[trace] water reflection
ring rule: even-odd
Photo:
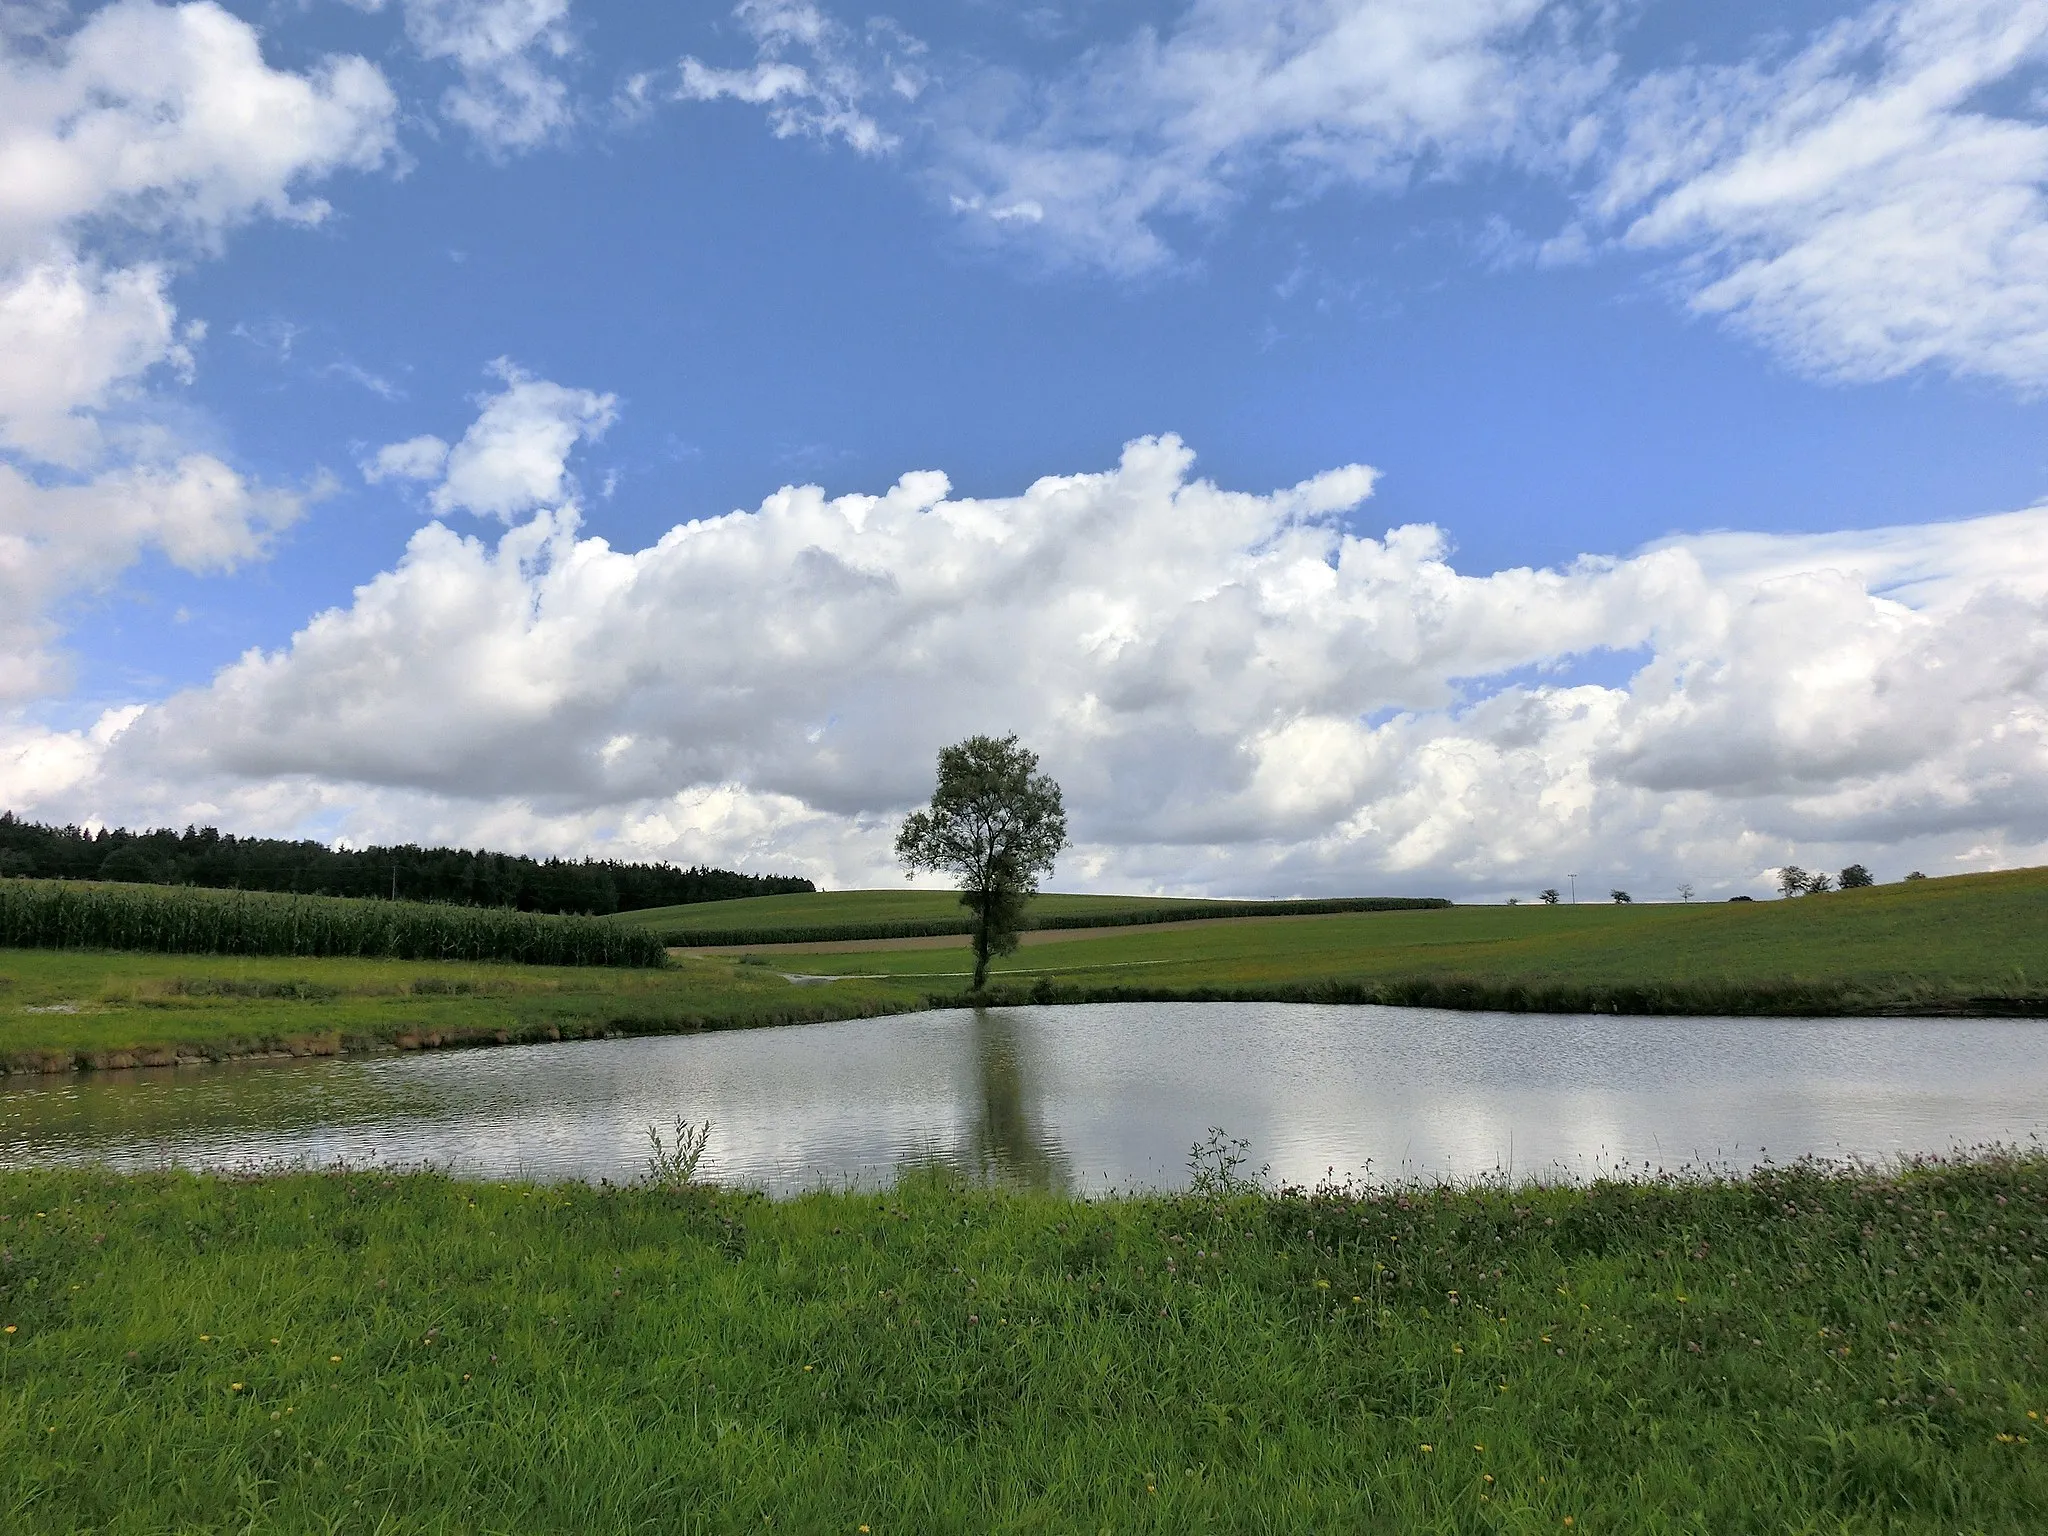
[[[122,1166],[226,1166],[279,1160],[429,1163],[467,1175],[633,1179],[645,1172],[646,1128],[680,1115],[714,1122],[706,1172],[782,1193],[822,1185],[884,1185],[906,1166],[942,1162],[989,1183],[1051,1191],[1173,1186],[1185,1177],[1187,1150],[1212,1125],[1244,1138],[1277,1177],[1527,1174],[1548,1176],[1703,1163],[1734,1167],[1811,1153],[1876,1157],[2033,1136],[2048,1128],[2048,1027],[2027,1021],[1628,1019],[1280,1005],[1137,1004],[944,1012],[792,1028],[385,1057],[0,1080],[0,1164],[96,1159]]]
[[[1071,1186],[1071,1169],[1056,1137],[1045,1130],[1039,1105],[1033,1101],[1032,1086],[1034,1036],[1021,1026],[1016,1012],[976,1008],[973,1013],[972,1044],[979,1095],[979,1113],[968,1133],[965,1160],[985,1181],[1050,1193],[1067,1193]]]

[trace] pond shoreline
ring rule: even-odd
[[[603,1019],[402,1028],[379,1034],[328,1029],[285,1034],[225,1035],[217,1040],[148,1041],[89,1047],[0,1045],[0,1077],[117,1071],[267,1059],[297,1059],[702,1033],[892,1016],[959,1008],[1142,1003],[1287,1003],[1440,1009],[1452,1011],[1665,1018],[1687,1017],[1949,1019],[2048,1018],[2048,997],[1888,997],[1799,983],[1779,987],[1613,988],[1507,986],[1448,978],[1421,978],[1410,981],[1217,988],[1073,987],[991,990],[978,999],[967,992],[891,1002],[865,997],[834,1005],[829,986],[805,985],[806,1006],[784,1012],[651,1018],[630,1013]],[[805,977],[805,983],[842,979]]]
[[[574,1021],[508,1026],[499,1024],[408,1029],[384,1035],[320,1031],[292,1035],[96,1048],[15,1047],[0,1052],[0,1082],[11,1076],[38,1076],[213,1065],[246,1061],[368,1056],[589,1040],[613,1040],[831,1022],[925,1011],[924,1005],[877,1006],[869,999],[840,1010],[810,1008],[786,1014],[696,1018],[684,1021],[624,1018],[596,1023]]]

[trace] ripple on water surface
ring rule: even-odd
[[[1082,1191],[1174,1185],[1185,1180],[1188,1146],[1215,1125],[1244,1140],[1275,1177],[1567,1175],[1706,1164],[1734,1168],[1806,1155],[1878,1157],[2037,1137],[2048,1125],[2048,1026],[2029,1020],[1695,1019],[1477,1013],[1353,1006],[1152,1003],[953,1011],[706,1035],[0,1080],[0,1163],[97,1160],[120,1166],[229,1166],[268,1161],[428,1163],[469,1175],[635,1179],[645,1171],[648,1125],[683,1117],[714,1122],[705,1173],[774,1191],[886,1182],[902,1165],[937,1160],[1003,1183]]]

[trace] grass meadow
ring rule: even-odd
[[[613,915],[604,920],[618,926],[663,930],[682,928],[705,931],[814,930],[829,932],[848,927],[895,923],[935,923],[962,920],[964,913],[956,891],[901,889],[800,893],[641,910]],[[1174,898],[1045,894],[1033,899],[1033,916],[1112,916],[1134,911],[1170,911],[1198,906],[1197,901]]]
[[[1487,906],[1229,921],[1071,938],[1048,933],[995,964],[991,983],[1022,997],[1038,986],[1063,997],[1189,995],[1343,997],[1504,1007],[1618,1008],[1631,1012],[1825,1012],[2048,1003],[2048,868],[1925,880],[1776,902],[1648,905]],[[776,951],[775,964],[805,971],[883,976],[942,989],[960,986],[968,968],[964,948],[835,951],[826,947]]]
[[[661,942],[678,947],[882,939],[967,934],[972,922],[955,891],[872,890],[788,895],[659,908],[614,915],[605,920],[612,925],[658,936]],[[1097,926],[1138,926],[1165,922],[1259,915],[1292,916],[1331,912],[1450,906],[1441,898],[1337,898],[1322,900],[1237,901],[1045,893],[1030,900],[1030,922],[1040,928],[1065,929]]]
[[[2025,1532],[2048,1528],[2048,1308],[2048,1160],[1999,1155],[1878,1172],[1787,1168],[1732,1182],[1185,1195],[1076,1202],[914,1178],[884,1195],[822,1194],[779,1203],[719,1190],[455,1183],[436,1175],[338,1171],[234,1178],[41,1171],[0,1173],[0,1523],[11,1532],[326,1531],[1279,1532]]]
[[[1211,921],[1183,927],[1135,926],[1104,934],[1039,933],[994,969],[991,997],[1000,1002],[1176,998],[1260,998],[1623,1013],[1798,1014],[2048,1011],[2048,869],[1915,882],[1769,903],[1644,906],[1475,907]],[[187,955],[51,949],[0,949],[0,1070],[45,1070],[281,1051],[312,1052],[670,1032],[864,1016],[962,1002],[969,970],[964,940],[936,939],[911,947],[731,949],[673,958],[664,969],[345,958]],[[821,984],[787,977],[842,976]]]
[[[916,984],[852,982],[797,988],[769,968],[683,958],[660,970],[280,957],[221,957],[48,950],[0,950],[0,1071],[36,1071],[125,1066],[283,1051],[296,1054],[499,1043],[808,1022],[906,1010],[924,995]]]

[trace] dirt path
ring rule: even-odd
[[[815,941],[675,949],[671,953],[702,957],[729,956],[740,953],[769,955],[783,952],[844,953],[969,948],[970,936],[962,934],[886,939]],[[1140,932],[1157,932],[1231,925],[1289,923],[1342,914],[1311,914],[1261,915],[1082,928],[1029,930],[1020,935],[1020,943],[1025,946],[1128,935]]]

